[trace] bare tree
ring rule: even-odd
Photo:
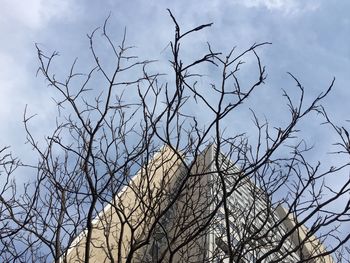
[[[25,110],[24,121],[28,142],[38,155],[39,161],[36,165],[25,165],[7,153],[7,147],[0,150],[1,181],[0,204],[0,260],[6,262],[332,262],[349,262],[348,233],[344,232],[350,221],[349,134],[346,128],[334,125],[321,103],[334,86],[334,78],[326,90],[310,101],[302,85],[295,76],[288,73],[297,86],[298,97],[282,91],[290,113],[284,126],[272,127],[267,120],[261,120],[258,113],[251,109],[256,135],[252,143],[246,134],[234,133],[226,128],[229,122],[266,79],[266,72],[257,51],[269,42],[254,44],[240,53],[234,47],[227,55],[216,51],[209,43],[203,56],[188,62],[182,57],[183,39],[194,37],[212,25],[207,23],[184,32],[170,10],[170,16],[175,26],[174,38],[169,45],[172,74],[154,73],[154,60],[139,60],[127,43],[125,31],[120,45],[115,44],[107,30],[108,20],[88,36],[93,65],[87,73],[79,73],[75,59],[65,80],[57,79],[52,69],[58,53],[47,54],[37,45],[40,72],[57,93],[56,101],[58,112],[55,130],[40,144],[30,131],[31,117]],[[313,114],[322,115],[324,122],[321,127],[338,136],[339,141],[334,143],[338,149],[329,158],[340,158],[337,167],[319,163],[312,164],[308,158],[311,149],[300,134],[302,120]],[[255,59],[256,69],[253,81],[249,84],[240,80],[239,73],[247,57]],[[100,32],[111,51],[112,61],[108,62],[100,58],[96,46],[96,34]],[[22,186],[16,184],[14,172],[19,167],[29,173],[36,174],[36,179]],[[207,66],[216,75],[211,81],[203,73]],[[329,180],[341,176],[343,181],[336,189]]]

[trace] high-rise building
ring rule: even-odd
[[[85,251],[90,250],[90,262],[229,262],[229,257],[236,262],[296,262],[311,259],[305,262],[333,263],[331,256],[316,257],[326,252],[321,242],[315,237],[309,235],[306,227],[298,223],[289,212],[281,206],[272,206],[271,201],[264,190],[240,171],[227,157],[217,151],[215,146],[211,145],[193,160],[186,160],[184,156],[168,147],[164,147],[130,180],[124,180],[124,185],[117,195],[98,215],[93,222],[89,242],[90,248],[85,247],[88,230],[83,231],[74,241],[62,259],[72,262],[83,262]]]

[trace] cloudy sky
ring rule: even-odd
[[[334,1],[330,0],[239,0],[165,1],[135,1],[103,0],[99,1],[67,0],[26,0],[0,0],[0,92],[0,146],[13,144],[13,149],[22,151],[25,138],[22,121],[25,105],[29,105],[29,112],[38,114],[32,127],[39,137],[43,136],[52,122],[56,110],[52,101],[53,91],[49,89],[41,76],[35,77],[38,66],[37,56],[34,44],[39,43],[41,48],[50,51],[56,50],[60,52],[58,71],[64,71],[76,56],[83,65],[88,50],[88,42],[86,34],[103,24],[105,18],[111,13],[109,28],[112,35],[118,39],[126,26],[129,42],[137,47],[140,57],[167,61],[162,52],[172,38],[173,25],[165,9],[169,7],[185,30],[203,23],[214,22],[213,26],[198,36],[198,42],[210,41],[218,49],[226,53],[234,46],[243,49],[255,42],[270,41],[272,45],[261,50],[260,54],[268,72],[266,88],[253,102],[269,109],[271,102],[281,99],[281,88],[293,88],[295,85],[285,72],[290,71],[302,82],[310,96],[321,93],[335,76],[336,82],[334,90],[324,103],[338,123],[350,118],[348,113],[350,94],[349,84],[350,70],[350,18],[348,14],[350,2],[345,0]],[[318,136],[315,130],[309,137]],[[278,103],[273,110],[278,114]]]
[[[188,55],[201,51],[207,40],[218,50],[226,53],[234,46],[242,50],[257,42],[272,42],[272,45],[258,50],[268,74],[265,87],[249,101],[257,109],[261,117],[267,116],[278,126],[283,120],[283,113],[282,88],[292,93],[296,85],[285,72],[292,72],[305,87],[308,100],[326,89],[334,76],[336,80],[334,90],[327,98],[324,103],[331,117],[340,125],[346,125],[345,120],[349,120],[350,81],[350,0],[204,0],[198,1],[180,0],[168,1],[164,0],[152,1],[130,0],[126,1],[116,0],[0,0],[0,147],[11,145],[15,155],[25,159],[30,156],[31,148],[24,144],[25,138],[23,123],[23,112],[27,104],[31,114],[37,114],[30,127],[39,140],[50,133],[56,114],[56,107],[51,97],[56,95],[47,85],[42,76],[36,76],[38,65],[35,43],[48,52],[57,50],[60,54],[56,73],[64,74],[75,58],[80,57],[79,64],[84,66],[89,52],[87,34],[103,23],[110,13],[109,30],[114,39],[120,39],[126,26],[128,43],[136,46],[136,52],[142,59],[159,59],[162,66],[166,64],[169,58],[162,52],[172,38],[174,27],[165,8],[170,8],[185,30],[204,23],[214,22],[212,27],[198,34],[193,46],[186,50]],[[310,144],[316,143],[320,144],[320,151],[311,159],[333,160],[326,156],[321,156],[320,152],[328,152],[336,136],[322,132],[319,125],[322,120],[315,117],[304,123],[305,137]],[[248,111],[236,116],[237,129],[245,132],[247,118],[251,118]],[[332,183],[341,185],[341,178]]]

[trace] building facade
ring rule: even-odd
[[[273,207],[265,191],[259,188],[257,183],[247,177],[225,156],[217,151],[215,146],[211,145],[192,160],[186,160],[181,153],[176,152],[169,147],[163,147],[144,168],[139,171],[123,188],[111,202],[101,211],[93,222],[90,240],[89,257],[91,262],[261,262],[296,262],[333,263],[331,256],[315,257],[327,251],[316,237],[307,235],[307,228],[302,226],[281,206]],[[67,262],[83,262],[86,251],[87,229],[75,239],[70,248],[61,259]]]

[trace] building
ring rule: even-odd
[[[215,146],[211,145],[192,160],[185,160],[184,156],[168,147],[164,147],[129,181],[117,195],[98,215],[94,220],[89,244],[90,248],[86,247],[87,230],[83,231],[74,241],[61,260],[68,262],[83,262],[86,250],[90,251],[90,262],[230,262],[230,258],[235,262],[297,262],[302,259],[311,258],[327,251],[316,237],[307,235],[307,229],[301,225],[281,206],[272,207],[266,193],[246,176],[224,155],[217,152]],[[333,263],[331,256],[325,256],[321,258],[308,260],[307,262],[322,263]]]

